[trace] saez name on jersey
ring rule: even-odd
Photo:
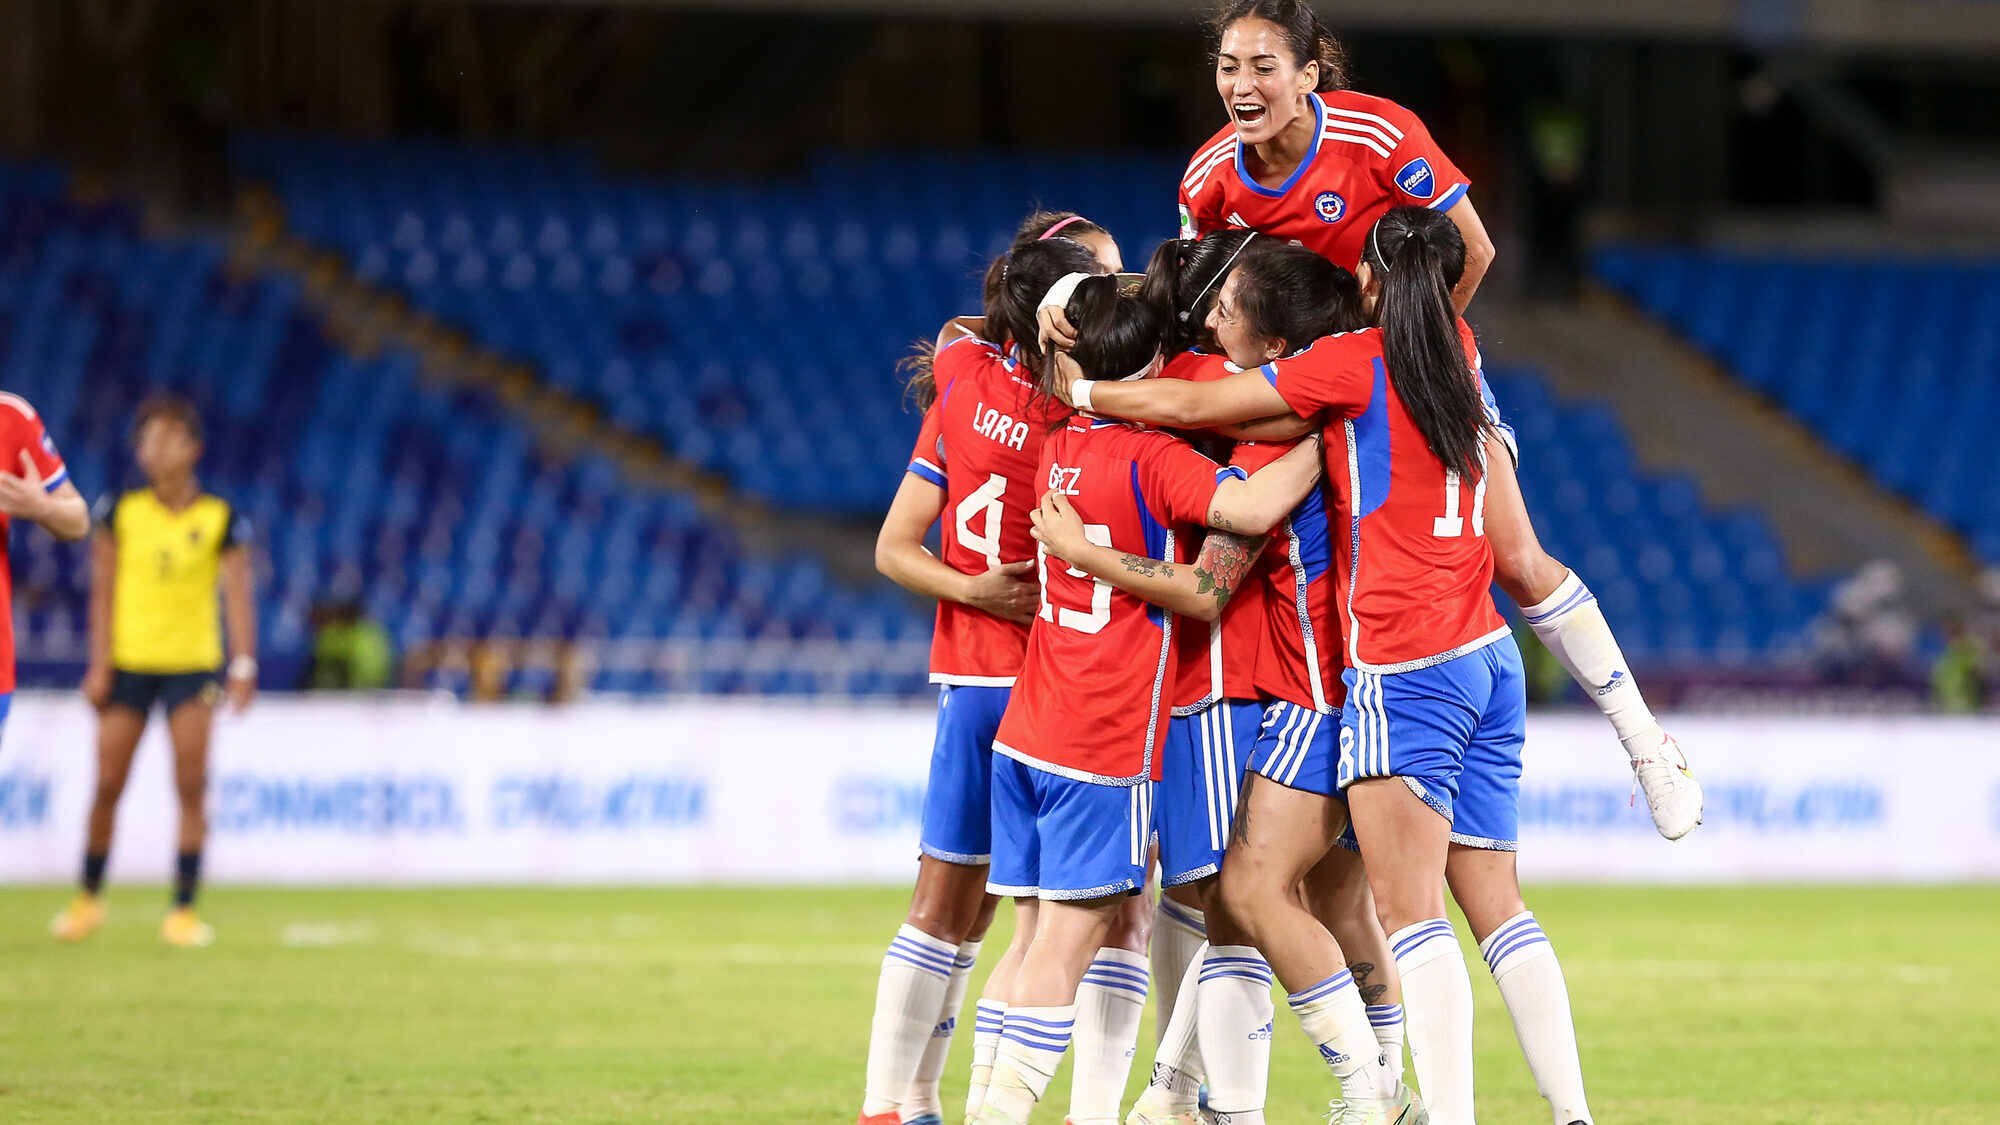
[[[974,429],[979,433],[1001,444],[1016,450],[1022,450],[1029,430],[1028,423],[987,407],[982,401],[976,404]]]
[[[1066,467],[1052,463],[1049,472],[1047,488],[1066,496],[1074,496],[1079,494],[1077,482],[1082,470],[1081,467]]]

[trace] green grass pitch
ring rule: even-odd
[[[857,1107],[876,967],[905,901],[897,890],[213,890],[204,905],[220,936],[210,950],[165,949],[155,935],[165,896],[155,888],[114,887],[109,925],[81,947],[59,947],[42,928],[67,895],[62,889],[0,889],[0,1122],[669,1122],[696,1125],[850,1125]],[[1593,1106],[1604,1125],[1992,1123],[2000,1118],[2000,888],[1864,889],[1809,888],[1677,889],[1545,887],[1530,894],[1568,972]],[[1547,1122],[1494,989],[1473,952],[1482,1125]],[[1270,1121],[1318,1121],[1331,1083],[1280,1004]],[[945,1090],[947,1106],[962,1099],[967,1043],[961,1036]],[[1059,1125],[1067,1081],[1061,1077],[1040,1120]],[[1151,1052],[1150,1020],[1134,1072],[1135,1090]]]

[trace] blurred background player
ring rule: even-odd
[[[247,709],[256,690],[257,665],[249,524],[226,500],[204,492],[194,472],[203,450],[203,428],[194,407],[176,396],[158,395],[140,404],[134,426],[135,458],[146,486],[100,500],[95,513],[99,531],[93,550],[89,627],[90,661],[81,690],[99,714],[98,775],[86,840],[81,893],[52,921],[52,933],[66,941],[82,940],[101,924],[106,913],[101,894],[117,808],[140,739],[155,703],[165,711],[173,751],[180,820],[172,909],[161,926],[162,940],[181,946],[207,946],[214,933],[193,911],[206,827],[204,804],[209,744],[215,705],[225,694],[238,714]],[[218,619],[218,595],[232,656],[222,679],[224,649]]]
[[[0,543],[4,543],[13,520],[35,522],[61,541],[81,540],[89,531],[89,508],[70,479],[66,467],[40,416],[24,398],[0,391]],[[11,568],[0,554],[0,728],[4,728],[15,686],[15,665]]]

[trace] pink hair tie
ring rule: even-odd
[[[1080,215],[1073,215],[1052,225],[1037,241],[1044,241],[1056,236],[1058,232],[1066,227],[1076,223],[1089,221]]]

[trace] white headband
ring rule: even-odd
[[[1065,308],[1076,289],[1082,281],[1096,275],[1081,273],[1071,273],[1064,276],[1051,286],[1037,308]]]
[[[1179,314],[1179,318],[1184,324],[1188,322],[1195,308],[1211,289],[1225,277],[1237,258],[1256,236],[1256,232],[1252,231],[1247,234],[1245,238],[1217,272],[1190,303],[1188,308]]]

